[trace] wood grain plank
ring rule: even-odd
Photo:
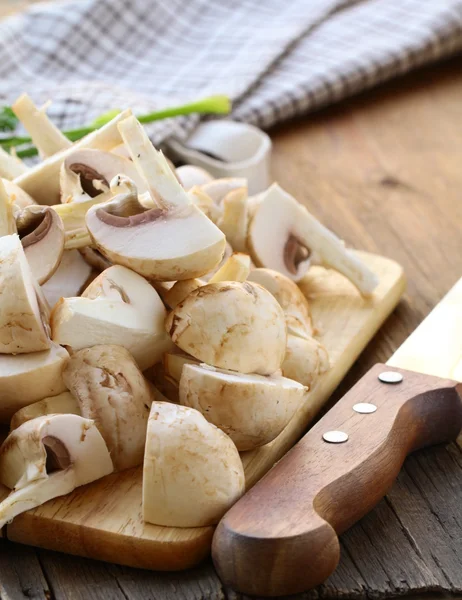
[[[1,600],[19,600],[23,599],[44,600],[52,600],[52,595],[50,589],[37,557],[35,550],[27,546],[15,545],[9,543],[5,540],[0,540],[0,596]]]

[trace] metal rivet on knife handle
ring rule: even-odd
[[[381,382],[389,384],[395,384],[399,383],[403,381],[403,376],[401,373],[390,371],[386,371],[379,374],[378,378]]]
[[[363,414],[369,414],[373,413],[377,410],[377,406],[371,403],[358,403],[353,406],[353,410],[358,413]]]
[[[337,431],[333,430],[335,431],[329,431],[323,434],[323,438],[325,442],[337,444],[339,443],[343,443],[347,441],[349,437],[347,433],[341,431]]]

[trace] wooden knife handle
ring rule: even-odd
[[[313,427],[291,451],[226,514],[218,526],[213,539],[212,556],[222,581],[241,592],[252,595],[275,596],[297,593],[322,583],[337,567],[340,552],[338,536],[374,507],[385,494],[396,477],[408,453],[425,446],[454,440],[462,428],[462,385],[456,382],[380,365],[376,365]],[[334,430],[346,433],[349,439],[343,443],[327,443],[322,434]],[[401,383],[384,383],[379,380],[379,374],[392,371],[403,375]],[[378,408],[370,414],[357,413],[352,407],[358,403],[371,403]]]

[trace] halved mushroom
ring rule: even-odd
[[[102,206],[91,207],[86,216],[86,225],[94,242],[99,251],[115,264],[121,264],[153,280],[173,281],[197,277],[213,269],[221,260],[225,246],[225,236],[191,201],[171,170],[162,154],[155,150],[141,125],[134,118],[125,120],[119,127],[134,163],[145,176],[150,190],[159,194],[162,208],[146,209],[133,194],[130,202],[124,195],[123,204],[119,198]]]
[[[61,297],[72,297],[79,296],[82,292],[90,283],[95,278],[97,274],[87,263],[81,255],[78,250],[68,250],[63,253],[61,261],[56,271],[47,282],[42,285],[42,290],[48,303],[52,308]]]
[[[208,423],[201,413],[191,408],[163,402],[154,402],[151,407],[147,433],[143,473],[143,512],[144,520],[157,525],[179,527],[197,527],[216,524],[227,510],[237,501],[244,492],[245,486],[244,470],[237,450],[230,438],[212,424]]]
[[[219,370],[204,364],[199,365],[185,364],[182,370],[179,389],[179,398],[181,404],[195,409],[202,413],[205,418],[230,436],[239,451],[250,450],[268,443],[277,437],[285,427],[301,404],[307,388],[299,383],[281,376],[280,371],[268,376],[235,373],[231,371]]]
[[[180,182],[186,190],[189,190],[195,186],[201,186],[214,180],[213,176],[203,168],[193,165],[186,164],[176,168],[176,173]]]
[[[61,203],[80,201],[85,198],[94,198],[109,190],[110,184],[114,177],[121,173],[132,180],[136,186],[140,194],[148,191],[144,179],[140,176],[132,161],[109,152],[93,149],[80,149],[68,154],[61,167],[60,177],[61,197]]]
[[[41,108],[37,107],[29,96],[24,92],[15,102],[12,106],[13,111],[20,121],[31,137],[34,144],[38,149],[42,156],[47,157],[70,147],[72,143],[52,122],[46,114],[47,105]]]
[[[324,346],[317,340],[313,337],[305,338],[293,335],[288,335],[286,354],[281,368],[284,376],[299,382],[311,389],[315,384],[319,377],[330,369],[330,362],[328,353]]]
[[[164,332],[165,308],[156,291],[144,278],[122,266],[113,266],[101,273],[83,293],[81,297],[63,298],[55,305],[50,318],[53,340],[70,348],[74,351],[102,344],[116,344],[124,347],[132,354],[142,370],[146,369],[160,360],[164,352],[172,348],[171,341]]]
[[[208,183],[203,184],[201,188],[207,195],[211,197],[214,202],[219,205],[229,192],[241,188],[247,188],[247,178],[231,177],[229,178],[225,178],[215,179]]]
[[[75,414],[80,415],[80,409],[76,398],[69,392],[67,391],[55,396],[45,398],[39,401],[24,407],[17,411],[12,417],[10,425],[11,430],[17,429],[22,424],[35,418],[53,414]]]
[[[60,197],[60,168],[66,158],[77,150],[85,148],[94,148],[99,150],[108,151],[117,145],[122,141],[116,124],[131,114],[131,110],[126,110],[117,115],[110,122],[76,142],[71,147],[54,154],[16,178],[14,182],[26,192],[37,202],[44,205],[53,205],[59,203]]]
[[[0,145],[0,176],[6,180],[11,180],[17,177],[22,175],[28,171],[28,168],[22,160],[18,158],[15,154],[7,152]]]
[[[310,338],[313,336],[313,327],[309,302],[295,282],[284,275],[271,269],[258,268],[251,271],[247,279],[259,284],[270,292],[277,300],[284,312],[289,334]]]
[[[19,514],[36,507],[53,498],[67,494],[79,486],[84,485],[111,473],[113,469],[111,458],[105,443],[94,422],[76,415],[67,414],[41,417],[28,421],[10,433],[0,449],[0,482],[13,490],[0,504],[0,528]]]
[[[338,271],[344,275],[365,295],[372,293],[378,282],[376,275],[358,258],[350,250],[346,249],[342,241],[310,214],[307,209],[275,183],[263,195],[249,228],[248,245],[252,258],[258,266],[270,268],[280,272],[293,280],[298,281],[305,275],[312,261]]]
[[[284,358],[286,342],[286,325],[283,311],[273,296],[265,289],[254,283],[223,282],[208,284],[194,291],[170,313],[166,321],[166,329],[170,334],[173,342],[184,351],[201,361],[214,366],[246,373],[271,374],[279,369]]]
[[[101,345],[81,350],[72,355],[64,370],[63,377],[70,392],[77,400],[82,416],[89,419],[93,419],[104,439],[110,452],[116,470],[122,470],[142,464],[149,411],[153,398],[150,387],[129,352],[124,347],[113,345]]]
[[[51,343],[50,349],[45,351],[14,355],[8,354],[0,354],[0,388],[1,392],[0,413],[0,423],[8,423],[14,413],[25,406],[34,403],[47,397],[57,395],[67,390],[62,377],[62,371],[69,358],[68,352],[57,344]]]
[[[64,227],[61,218],[52,208],[38,205],[31,205],[21,210],[15,215],[17,228],[25,254],[35,278],[40,285],[48,281],[57,269],[63,256],[65,239]]]
[[[228,193],[222,200],[222,214],[217,223],[218,227],[222,230],[225,235],[227,240],[231,245],[235,251],[245,252],[247,247],[248,216],[247,199],[247,188],[238,188]]]
[[[38,298],[38,286],[32,275],[25,253],[18,235],[0,236],[0,287],[2,291],[0,317],[0,353],[13,354],[19,354],[44,350],[50,348],[50,342],[44,321],[43,308]]]

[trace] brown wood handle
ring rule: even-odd
[[[336,568],[340,552],[338,535],[371,510],[386,493],[397,475],[407,454],[421,447],[455,439],[462,428],[462,385],[452,381],[376,364],[305,436],[293,449],[224,516],[213,537],[212,556],[217,570],[224,583],[244,593],[255,595],[274,596],[297,593],[322,583]],[[323,441],[323,433],[338,429],[350,436],[345,443],[334,444]],[[402,382],[394,384],[382,383],[377,377],[386,370],[403,374]],[[377,411],[371,414],[359,414],[352,409],[359,402],[375,404]]]

